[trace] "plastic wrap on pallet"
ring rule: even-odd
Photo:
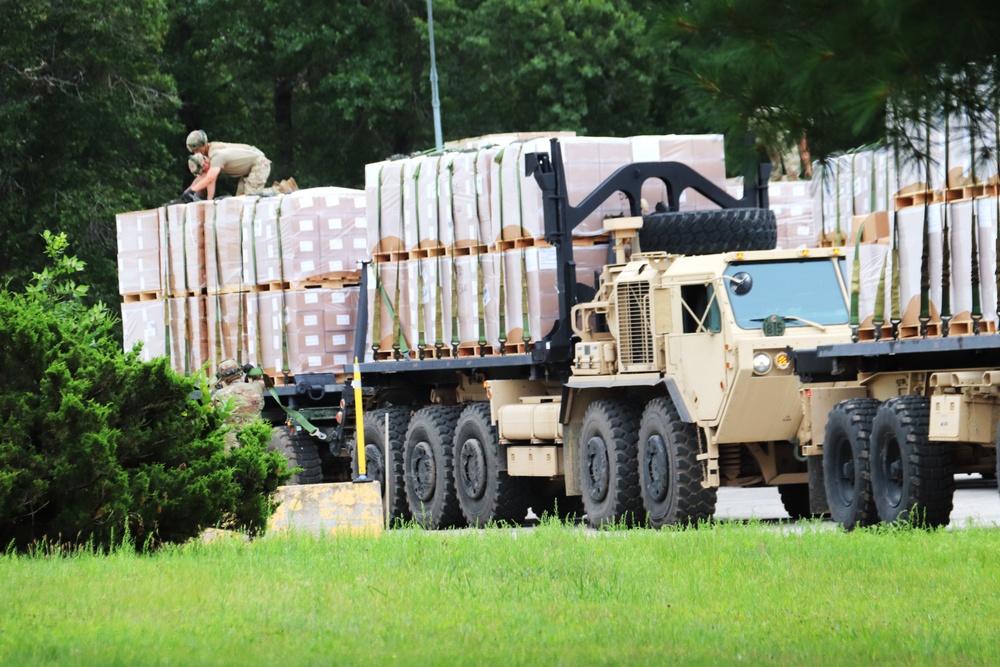
[[[769,195],[770,207],[775,215],[778,231],[777,247],[782,249],[813,247],[817,245],[818,231],[814,221],[813,202],[808,181],[769,182]]]
[[[170,296],[188,296],[190,292],[199,293],[206,288],[204,220],[206,209],[211,206],[211,202],[192,202],[192,203],[172,205],[165,207],[166,230],[164,234],[167,251],[162,259],[165,264],[164,270]]]
[[[257,361],[268,376],[277,377],[316,373],[342,373],[346,364],[353,361],[354,330],[358,305],[359,287],[274,291],[248,295],[249,332],[253,332],[253,348],[259,351]]]
[[[900,267],[900,305],[904,318],[909,311],[912,321],[914,309],[919,306],[922,255],[923,251],[923,231],[925,210],[928,223],[930,302],[940,312],[942,277],[942,253],[943,249],[941,203],[925,206],[915,206],[902,209],[896,213],[896,223],[898,227]],[[952,254],[960,250],[953,247]]]
[[[443,198],[441,209],[442,220],[449,222],[456,248],[487,244],[491,227],[490,212],[490,170],[493,159],[500,148],[494,146],[486,148],[448,154],[439,177],[439,189]]]
[[[140,359],[145,362],[166,355],[166,330],[165,325],[166,317],[164,300],[160,299],[122,303],[121,307],[124,349],[127,353],[141,343]]]
[[[408,249],[448,247],[453,246],[455,236],[447,203],[450,199],[446,191],[442,191],[442,172],[446,173],[452,157],[447,154],[443,153],[419,158],[415,167],[409,175],[413,182],[404,191],[404,214],[406,221],[406,245]]]
[[[243,275],[242,246],[242,219],[245,206],[252,203],[256,198],[244,197],[229,197],[224,199],[213,201],[211,206],[206,209],[204,226],[205,242],[205,263],[206,283],[209,293],[223,291],[240,290],[246,283]]]
[[[499,265],[496,254],[479,253],[455,257],[454,268],[455,277],[454,292],[457,299],[459,337],[460,345],[469,348],[476,346],[482,341],[493,347],[497,344],[499,329],[499,285],[497,279]]]
[[[172,368],[179,373],[188,375],[198,372],[208,360],[208,338],[205,296],[195,296],[171,298],[168,300],[170,319],[170,358]]]
[[[255,359],[249,356],[246,335],[248,316],[246,293],[227,293],[225,294],[208,294],[205,299],[207,339],[207,354],[211,364],[211,372],[214,373],[219,363],[226,359],[234,359],[242,363],[255,363]]]
[[[520,141],[525,141],[534,139],[563,138],[575,137],[576,133],[572,131],[564,131],[552,132],[542,131],[544,132],[508,133],[496,133],[481,136],[450,141],[445,144],[445,149],[468,150],[473,150],[505,145]]]
[[[365,168],[365,185],[368,249],[370,254],[393,252],[404,249],[404,240],[402,206],[403,170],[406,160],[396,160],[369,164]]]
[[[530,247],[503,252],[504,305],[507,344],[523,343],[527,337],[532,341],[539,341],[550,333],[559,316],[557,250],[552,247]],[[595,276],[608,262],[608,244],[598,244],[591,246],[578,246],[573,248],[577,282],[596,287]],[[528,304],[523,303],[526,295]]]
[[[951,308],[953,316],[971,310],[973,289],[972,280],[972,230],[974,205],[977,230],[977,257],[979,266],[980,306],[983,318],[997,322],[996,259],[997,200],[992,197],[955,202],[949,206],[949,228],[951,243]]]
[[[859,303],[859,320],[863,326],[870,326],[870,320],[874,314],[879,282],[882,275],[883,264],[886,268],[884,288],[886,297],[883,318],[886,323],[889,319],[891,302],[889,298],[891,290],[891,262],[890,245],[877,243],[859,245],[858,250],[860,267],[859,276],[860,280]],[[852,283],[854,275],[853,247],[846,254],[848,288]]]
[[[721,134],[696,135],[637,136],[630,139],[632,146],[632,156],[630,161],[639,162],[672,161],[679,162],[687,165],[719,187],[725,187],[725,168],[724,139]],[[688,190],[680,194],[680,210],[696,210],[715,209],[719,207],[700,194],[692,190]],[[660,201],[666,202],[666,188],[661,181],[654,179],[644,184],[642,194],[651,209]],[[742,191],[737,197],[742,197]]]
[[[369,283],[369,315],[373,329],[372,338],[378,341],[380,355],[391,351],[397,343],[402,351],[415,349],[418,341],[414,334],[416,330],[416,299],[408,293],[411,287],[410,272],[410,264],[408,260],[396,261],[375,262],[372,266],[374,277]],[[414,270],[413,290],[417,290],[417,278]],[[377,305],[373,302],[377,294],[379,301]],[[397,328],[400,338],[396,338]]]
[[[245,243],[247,254],[244,259],[248,280],[260,285],[282,282],[298,283],[331,280],[356,281],[360,274],[360,261],[367,256],[367,225],[364,194],[359,190],[329,187],[300,190],[290,194],[258,201],[253,210],[248,206],[244,213],[244,223],[250,218],[245,239],[253,239],[253,244]]]
[[[429,346],[441,344],[447,347],[452,344],[453,323],[457,324],[457,310],[453,310],[454,286],[452,258],[447,256],[410,260],[411,265],[419,264],[420,280],[419,292],[409,292],[417,297],[419,314],[425,338],[425,344]]]
[[[116,229],[118,253],[119,294],[126,295],[162,291],[162,273],[160,269],[160,224],[161,208],[143,211],[124,213],[116,215]]]

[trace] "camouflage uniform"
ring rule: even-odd
[[[259,417],[264,404],[264,385],[260,376],[248,382],[240,382],[241,373],[220,380],[220,388],[213,392],[212,401],[215,406],[222,407],[231,401],[230,425],[226,433],[226,442],[225,449],[227,453],[233,448],[239,446],[237,435],[244,425]]]

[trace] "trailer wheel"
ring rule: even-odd
[[[823,476],[830,513],[834,521],[850,531],[859,526],[872,525],[878,521],[877,509],[872,498],[869,463],[872,423],[879,404],[875,398],[857,398],[839,402],[830,412],[825,432],[823,460]]]
[[[639,492],[637,456],[637,442],[638,410],[623,401],[604,399],[591,403],[585,412],[580,435],[580,468],[582,495],[588,524],[595,528],[621,521],[635,522],[642,507]]]
[[[874,419],[872,430],[871,459],[871,481],[873,493],[880,517],[887,523],[895,524],[905,522],[925,527],[936,527],[949,525],[955,487],[951,451],[947,444],[928,441],[929,398],[909,394],[890,399],[881,405]]]
[[[367,467],[367,477],[380,481],[383,500],[386,504],[390,525],[400,520],[405,521],[411,518],[406,498],[404,480],[404,445],[407,427],[410,420],[410,413],[408,409],[395,407],[375,410],[364,413],[365,452]],[[390,462],[388,478],[386,477],[385,452],[386,448],[385,431],[388,414],[389,451]],[[355,477],[359,476],[355,439],[351,444],[353,473]]]
[[[642,228],[639,233],[639,244],[642,251],[647,252],[661,251],[674,254],[695,255],[712,254],[731,251],[760,250],[774,249],[777,242],[777,226],[774,212],[768,209],[741,208],[690,212],[686,211],[655,213],[644,216]]]
[[[693,524],[707,520],[714,514],[717,496],[716,488],[703,488],[703,468],[697,457],[699,453],[696,425],[681,421],[675,406],[668,398],[660,397],[649,402],[643,412],[639,432],[638,454],[640,486],[643,505],[648,515],[650,525],[655,528],[676,524]]]
[[[484,526],[490,523],[503,521],[521,523],[527,515],[528,500],[522,479],[510,476],[500,469],[498,436],[496,427],[490,424],[490,404],[483,402],[469,404],[462,412],[455,427],[455,482],[459,505],[468,524],[474,526]]]
[[[289,470],[300,468],[299,472],[293,474],[287,483],[293,485],[315,484],[323,482],[322,464],[316,441],[306,434],[290,434],[288,427],[274,427],[267,451],[278,451],[283,455],[287,462]]]
[[[417,524],[428,529],[436,529],[465,526],[465,521],[456,495],[453,450],[455,427],[461,408],[448,406],[432,406],[421,409],[412,417],[407,430],[404,452],[405,487],[409,510]]]
[[[810,506],[810,489],[808,484],[779,484],[778,487],[779,494],[783,507],[793,521],[812,517]]]

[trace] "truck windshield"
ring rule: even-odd
[[[738,327],[749,329],[759,328],[768,315],[778,315],[787,318],[788,327],[805,327],[813,323],[821,325],[847,324],[849,312],[842,293],[836,272],[840,262],[822,258],[759,262],[733,262],[725,271],[728,295]]]

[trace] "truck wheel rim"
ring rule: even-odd
[[[881,468],[882,486],[882,492],[885,499],[894,507],[899,506],[902,496],[902,460],[898,440],[890,433],[886,438],[881,452],[879,464]]]
[[[600,502],[606,498],[609,486],[609,464],[607,448],[602,438],[595,436],[588,440],[585,451],[587,491],[592,500]]]
[[[471,499],[479,499],[484,495],[486,484],[486,464],[482,444],[478,439],[469,438],[462,445],[460,453],[460,479],[464,490]]]
[[[412,466],[414,485],[414,491],[420,501],[428,502],[433,498],[436,481],[436,467],[434,463],[434,455],[428,442],[417,442],[413,449]]]
[[[855,479],[856,473],[851,445],[844,439],[840,439],[835,444],[835,457],[836,469],[835,488],[840,502],[845,506],[849,506],[855,498]]]
[[[669,462],[665,443],[661,435],[657,434],[647,438],[644,464],[648,479],[647,490],[652,500],[660,503],[666,498],[669,484]]]

